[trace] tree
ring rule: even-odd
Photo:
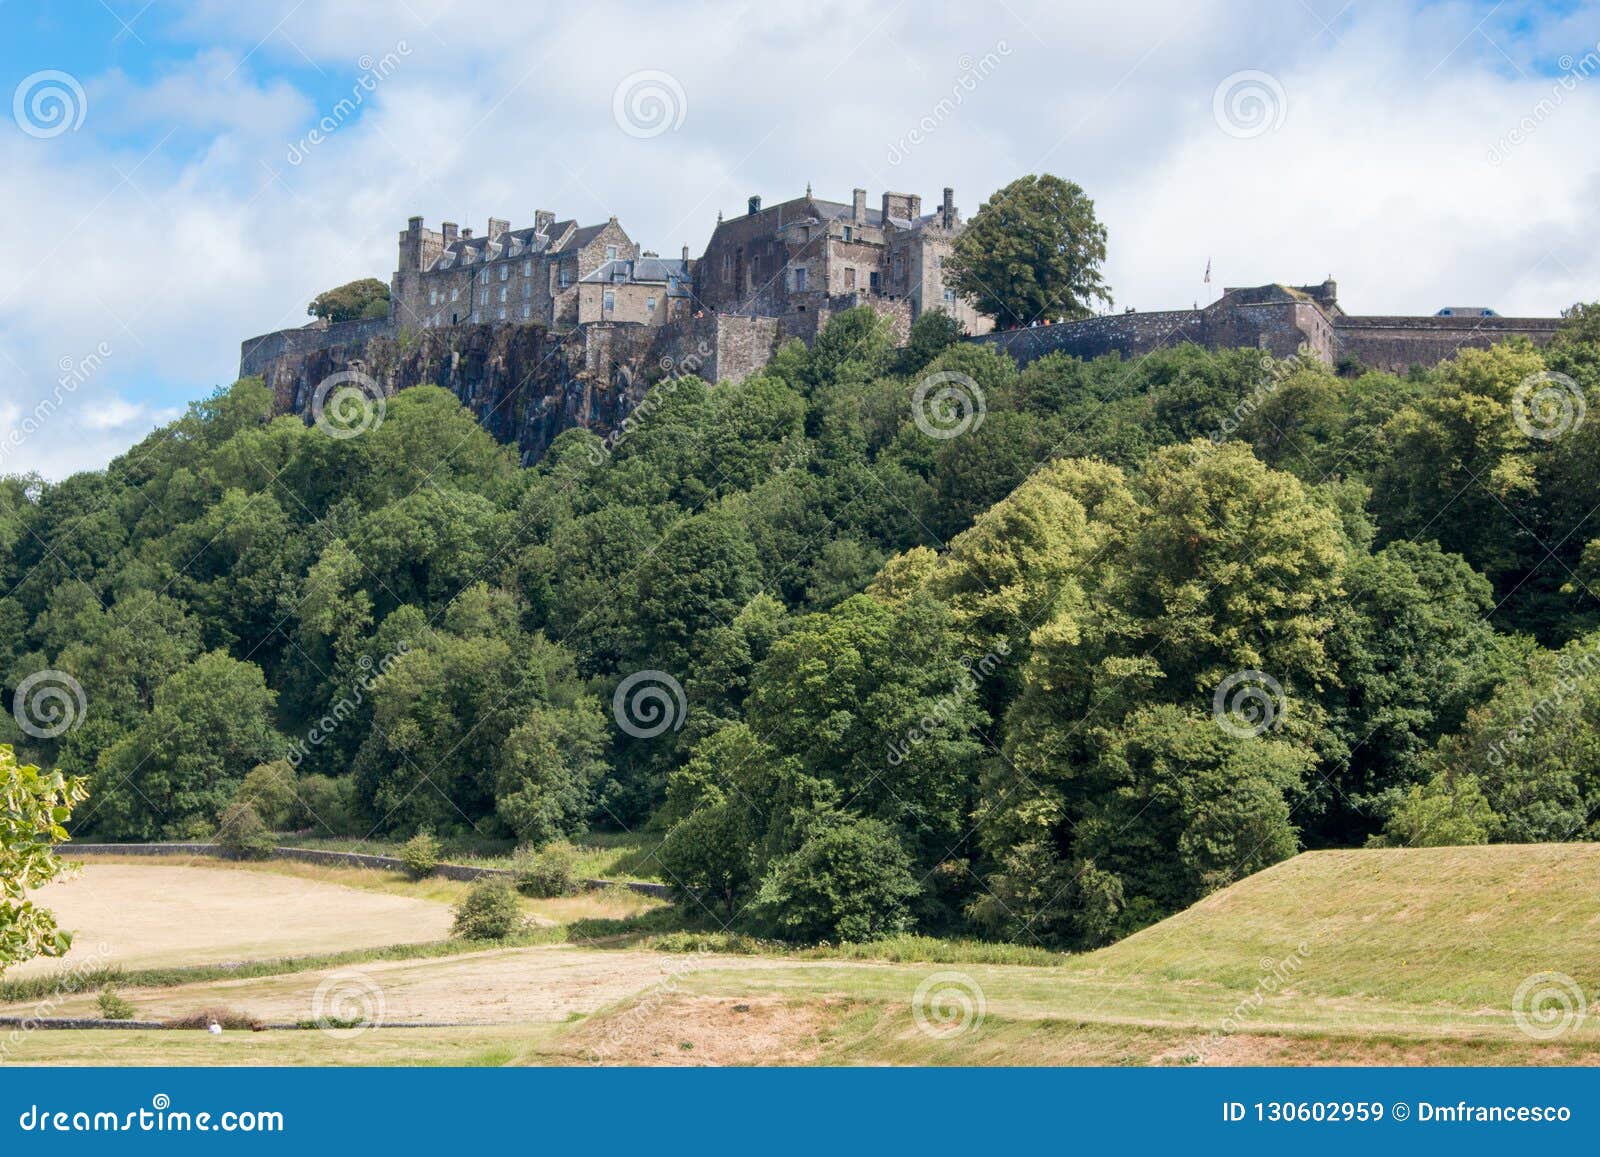
[[[389,286],[373,277],[350,282],[319,294],[308,306],[307,313],[332,323],[386,317],[389,311],[390,293]]]
[[[1093,202],[1076,183],[1048,174],[1022,177],[995,193],[979,210],[956,241],[944,268],[948,285],[1002,325],[1026,325],[1041,318],[1074,319],[1090,316],[1095,302],[1111,303],[1111,291],[1099,273],[1106,256],[1106,229],[1095,217]]]
[[[282,756],[285,743],[271,724],[276,694],[267,687],[261,669],[214,650],[177,671],[156,689],[154,709],[133,732],[100,755],[95,780],[101,801],[90,817],[98,832],[141,839],[170,838],[209,834],[211,819],[221,811],[251,768]]]
[[[802,941],[867,941],[905,930],[911,923],[910,901],[920,890],[908,856],[890,826],[869,818],[823,822],[796,852],[775,862],[763,881],[753,906],[756,916],[768,923],[780,937]]]
[[[43,772],[33,765],[19,765],[10,745],[0,745],[0,870],[0,975],[9,966],[38,956],[59,957],[70,948],[72,934],[58,928],[51,912],[38,906],[26,895],[54,879],[63,868],[53,849],[68,838],[65,826],[75,806],[88,796],[83,778],[62,776],[59,772]]]

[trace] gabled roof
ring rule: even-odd
[[[689,294],[690,271],[688,262],[680,259],[666,259],[652,257],[633,260],[621,259],[605,262],[579,280],[584,283],[661,285],[667,287],[669,296],[685,296]]]

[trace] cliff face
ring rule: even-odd
[[[371,376],[388,395],[418,384],[434,384],[450,390],[499,441],[517,444],[524,464],[535,462],[560,432],[578,425],[603,434],[615,428],[642,397],[646,385],[633,370],[641,351],[617,349],[609,342],[602,357],[584,338],[552,334],[537,326],[476,325],[393,334],[352,333],[352,341],[299,350],[279,348],[253,365],[247,356],[244,372],[261,374],[274,395],[279,412],[308,414],[319,383],[334,374],[353,370]]]

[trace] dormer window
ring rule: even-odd
[[[845,242],[849,242],[853,241],[853,228],[847,225],[843,227],[843,239]]]

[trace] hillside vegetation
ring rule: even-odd
[[[402,840],[425,830],[458,844],[542,846],[589,832],[645,832],[646,872],[675,886],[684,920],[798,944],[924,934],[1083,950],[1118,940],[1302,849],[1588,841],[1600,801],[1600,648],[1592,583],[1599,569],[1600,312],[1579,307],[1546,351],[1519,341],[1399,377],[1242,350],[1169,349],[1133,362],[1049,357],[1021,369],[930,311],[901,350],[870,309],[836,315],[810,350],[791,343],[757,376],[712,387],[690,376],[664,377],[610,439],[572,429],[526,470],[446,392],[429,386],[334,407],[316,423],[274,414],[257,379],[223,389],[98,473],[0,482],[0,671],[14,710],[0,724],[23,758],[89,779],[75,835],[139,840],[224,835],[259,843],[265,829]]]
[[[1590,844],[1307,852],[1237,883],[1114,946],[1077,956],[1016,953],[1024,963],[998,963],[994,946],[907,938],[805,950],[650,952],[616,931],[630,922],[592,918],[615,902],[604,898],[536,903],[535,910],[553,919],[533,946],[427,943],[312,957],[124,972],[118,988],[148,1018],[182,1018],[199,1008],[226,1006],[273,1023],[302,1021],[327,985],[381,994],[382,1030],[331,1041],[319,1033],[234,1034],[218,1040],[194,1033],[35,1033],[17,1059],[39,1062],[115,1059],[120,1063],[824,1063],[1097,1063],[1169,1065],[1248,1063],[1600,1063],[1600,1026],[1566,983],[1592,992],[1600,969],[1600,850]],[[188,869],[197,876],[272,874],[288,884],[332,888],[337,881],[384,899],[430,887],[380,873],[265,863]],[[94,1015],[99,976],[52,1001],[60,1015]],[[26,1014],[42,980],[9,984],[0,1012]],[[303,946],[302,930],[283,928],[282,947]],[[132,888],[149,864],[120,867]],[[100,930],[121,943],[135,930],[106,926]]]

